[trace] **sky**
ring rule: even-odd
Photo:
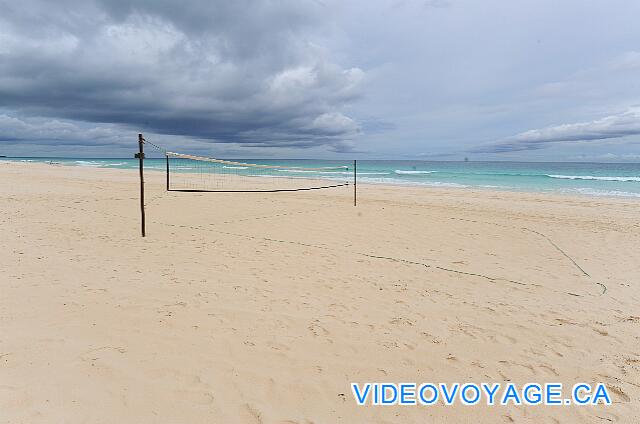
[[[459,160],[580,161],[640,162],[640,3],[636,0],[349,0],[88,0],[82,1],[0,0],[0,156],[130,157],[137,148],[137,134],[172,151],[230,158],[325,158]]]

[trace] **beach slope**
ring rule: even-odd
[[[0,416],[2,423],[323,423],[498,422],[565,423],[640,422],[640,230],[639,201],[551,195],[361,185],[358,206],[353,208],[350,187],[314,192],[261,194],[166,193],[163,173],[147,173],[147,238],[140,238],[137,172],[2,162],[0,166]],[[357,407],[350,389],[350,382],[516,382],[605,383],[614,403],[610,406],[465,406]]]

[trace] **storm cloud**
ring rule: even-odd
[[[327,51],[311,41],[322,28],[327,9],[321,3],[292,0],[191,1],[66,1],[52,2],[27,0],[18,2],[1,1],[0,30],[0,127],[3,139],[22,140],[117,140],[121,132],[140,131],[254,146],[292,146],[302,148],[323,145],[337,151],[349,150],[348,141],[360,132],[360,125],[341,110],[344,106],[358,97],[364,73],[360,68],[345,68],[334,62]],[[108,124],[95,128],[89,134],[81,123]]]
[[[640,1],[585,2],[581,0],[484,0],[235,0],[57,0],[0,0],[0,155],[68,154],[128,157],[139,132],[173,150],[224,157],[259,157],[397,159],[413,158],[491,160],[572,160],[581,156],[631,158],[640,153],[640,134],[636,131],[637,106],[640,102],[640,27],[635,16],[640,15]]]

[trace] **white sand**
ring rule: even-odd
[[[360,186],[359,207],[352,207],[350,189],[270,194],[207,194],[165,193],[163,173],[148,173],[148,238],[139,237],[137,173],[126,171],[0,162],[0,421],[4,423],[316,423],[431,422],[640,423],[640,201],[442,189]],[[357,407],[348,383],[377,382],[519,382],[606,383],[614,402],[612,406],[564,407],[465,406]]]

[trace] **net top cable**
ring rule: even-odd
[[[225,164],[239,166],[274,169],[296,169],[313,171],[332,170],[340,169],[345,170],[349,168],[347,166],[321,167],[312,168],[304,167],[281,166],[275,165],[264,165],[247,163],[224,160],[197,156],[167,151],[165,151],[166,155],[181,158],[208,162]]]

